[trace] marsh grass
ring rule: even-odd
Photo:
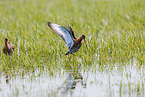
[[[8,0],[4,1],[0,0],[0,48],[2,48],[4,44],[4,38],[8,37],[10,41],[14,44],[15,48],[15,53],[11,56],[5,56],[1,50],[0,55],[0,72],[4,72],[16,74],[18,73],[23,74],[31,71],[32,72],[39,68],[43,71],[45,67],[45,69],[53,73],[53,70],[61,70],[61,68],[65,68],[67,70],[78,69],[82,69],[79,67],[88,68],[93,68],[94,64],[99,64],[99,67],[105,67],[109,65],[113,67],[116,63],[120,65],[125,64],[131,60],[136,59],[138,65],[140,66],[144,64],[145,54],[144,56],[145,50],[145,12],[145,1],[141,0],[118,0],[114,1],[102,0],[80,0],[79,2],[76,0],[30,0],[32,1],[24,0],[14,0],[10,1]],[[82,36],[80,35],[85,34],[88,46],[89,49],[86,49],[84,43],[78,52],[73,55],[67,56],[64,55],[67,50],[64,42],[56,35],[50,29],[47,25],[48,21],[56,23],[66,27],[70,24],[74,30],[77,37]]]

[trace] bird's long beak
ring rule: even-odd
[[[85,40],[84,38],[84,43],[85,43],[87,50],[88,48]]]

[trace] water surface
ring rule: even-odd
[[[58,96],[65,97],[145,97],[145,67],[142,66],[141,65],[139,69],[138,66],[134,64],[132,65],[128,65],[119,67],[118,65],[117,65],[110,69],[109,65],[108,68],[104,68],[104,70],[96,69],[99,67],[94,68],[90,70],[82,70],[78,72],[67,72],[62,70],[61,72],[57,72],[55,75],[51,76],[49,72],[44,71],[43,73],[39,74],[39,70],[32,74],[25,74],[23,77],[18,75],[10,77],[4,74],[1,75],[0,80],[0,93],[1,97],[48,97],[52,96],[53,97]],[[76,78],[76,75],[80,76]]]

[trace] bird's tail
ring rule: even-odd
[[[74,54],[72,53],[74,52],[69,51],[64,55]]]

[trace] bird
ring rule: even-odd
[[[5,55],[9,54],[7,55],[12,55],[14,52],[14,45],[10,42],[8,42],[8,38],[5,38],[5,45],[3,47],[3,52]]]
[[[65,53],[65,55],[73,54],[79,50],[82,44],[82,40],[84,40],[85,45],[86,43],[86,47],[87,49],[87,45],[85,40],[85,36],[83,33],[83,36],[82,34],[80,38],[76,38],[75,34],[74,36],[74,31],[72,29],[70,25],[68,25],[68,28],[70,29],[67,29],[64,27],[54,23],[48,22],[48,26],[52,29],[52,31],[62,38],[68,48],[68,52]]]

